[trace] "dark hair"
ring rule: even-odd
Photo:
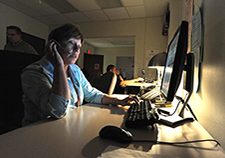
[[[66,40],[72,37],[75,37],[77,39],[81,39],[81,43],[83,43],[83,36],[80,29],[77,25],[71,24],[67,24],[63,25],[51,31],[51,32],[48,37],[48,41],[52,39],[54,39],[59,42],[64,41],[62,40]]]
[[[21,35],[22,33],[21,29],[19,27],[15,26],[9,26],[8,25],[7,30],[10,29],[11,29],[15,30],[18,35]]]
[[[115,66],[111,64],[107,66],[107,72],[108,72],[114,68]]]

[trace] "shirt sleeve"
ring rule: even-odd
[[[42,110],[45,114],[51,116],[55,118],[60,118],[66,115],[67,108],[69,104],[69,99],[66,99],[58,95],[51,92],[52,85],[53,81],[52,77],[47,73],[47,71],[42,68],[27,68],[22,72],[21,76],[22,82],[22,88],[24,93],[26,97]]]
[[[102,102],[102,98],[105,94],[100,91],[97,89],[91,86],[89,82],[87,80],[87,82],[84,86],[85,100],[88,102],[92,103],[96,103],[101,104]]]
[[[69,102],[70,100],[64,98],[56,94],[52,93],[50,94],[50,98],[48,102],[47,101],[47,106],[43,106],[42,109],[44,109],[44,112],[45,110],[47,114],[49,112],[50,115],[55,118],[61,118],[65,116],[67,111],[67,107],[69,106]]]
[[[78,66],[74,65],[72,65],[72,73],[74,80],[75,78],[75,84],[76,82],[79,86],[78,85],[79,95],[83,97],[85,101],[92,103],[96,103],[101,104],[102,102],[102,98],[105,94],[100,91],[97,89],[91,86],[91,85],[82,72]]]

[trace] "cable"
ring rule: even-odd
[[[193,111],[188,103],[186,105],[187,108],[195,119],[197,122],[198,120]],[[178,96],[175,97],[184,104],[184,99]],[[185,108],[185,107],[184,106],[184,108]]]
[[[164,112],[163,110],[159,109],[158,108],[158,112],[161,113],[159,114],[165,117],[171,116],[175,114],[180,104],[180,103],[184,104],[184,100],[180,97],[179,96],[175,96],[179,102],[178,103],[176,106],[175,110],[170,114],[169,112],[169,114]],[[189,110],[194,117],[197,122],[197,118],[194,114],[191,108],[188,107],[190,107],[188,103],[187,106]]]
[[[200,142],[211,141],[216,142],[216,145],[215,146],[219,145],[220,146],[221,146],[219,142],[217,140],[213,139],[206,139],[204,140],[198,140],[192,141],[178,142],[168,142],[160,141],[146,140],[133,140],[133,142],[148,142],[156,144],[163,144],[172,145],[187,144]]]
[[[179,105],[182,101],[179,100],[178,104],[177,104],[175,109],[173,113],[172,111],[172,114],[168,113],[165,113],[163,110],[159,109],[158,108],[158,112],[161,113],[159,114],[165,117],[171,116],[176,113],[177,109],[178,109]],[[163,115],[163,113],[164,113],[164,114]]]

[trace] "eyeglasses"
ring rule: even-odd
[[[73,54],[72,53],[65,49],[59,42],[54,39],[51,40],[53,41],[66,52],[69,54]],[[72,50],[76,51],[74,52],[76,52],[81,48],[77,48]]]
[[[14,36],[19,34],[14,34],[6,33],[7,36]]]

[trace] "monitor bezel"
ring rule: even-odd
[[[176,94],[178,88],[180,84],[184,67],[185,63],[185,60],[187,52],[188,33],[188,22],[186,21],[182,21],[176,32],[173,37],[169,45],[168,44],[167,54],[164,71],[161,85],[160,90],[161,92],[164,96],[167,102],[172,102]],[[167,95],[164,91],[163,88],[164,78],[166,74],[166,65],[169,53],[170,47],[176,37],[179,32],[179,34],[178,41],[176,50],[174,62],[169,85],[168,91]]]

